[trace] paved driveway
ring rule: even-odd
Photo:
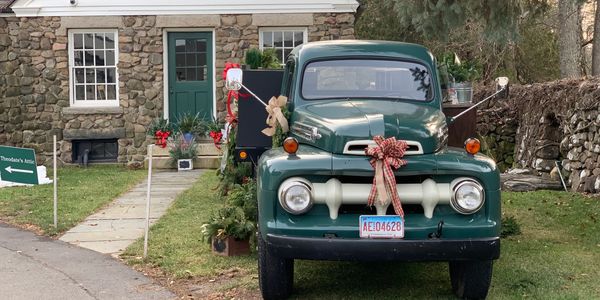
[[[172,299],[176,296],[153,282],[142,274],[132,269],[107,255],[81,248],[59,241],[40,236],[0,223],[0,293],[2,299]]]

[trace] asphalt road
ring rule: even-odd
[[[102,254],[65,243],[44,237],[0,223],[0,296],[3,299],[172,299],[176,296],[143,275],[107,255]]]

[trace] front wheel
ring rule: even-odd
[[[485,299],[487,295],[491,281],[493,265],[493,261],[489,260],[483,261],[455,261],[449,262],[449,269],[451,282],[453,291],[458,297],[468,299]]]
[[[258,235],[258,261],[259,283],[262,296],[265,300],[285,299],[288,298],[292,291],[293,283],[294,260],[275,256],[269,252],[268,248],[260,233]]]

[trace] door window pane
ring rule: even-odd
[[[205,68],[199,68],[207,65],[207,41],[204,39],[175,39],[175,77],[176,81],[202,81],[206,79]]]
[[[178,53],[181,53],[186,52],[186,47],[185,49],[186,41],[183,39],[177,39],[175,42],[176,49],[174,50]]]
[[[196,68],[186,68],[186,80],[189,81],[196,81],[197,79],[196,72]]]
[[[196,51],[199,52],[205,52],[206,50],[206,40],[196,40]]]

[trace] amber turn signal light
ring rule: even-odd
[[[298,148],[298,142],[295,138],[291,137],[289,137],[285,139],[283,143],[283,150],[289,154],[294,154],[297,152]]]
[[[480,150],[480,142],[478,139],[474,138],[470,138],[465,141],[465,149],[468,153],[473,155],[477,154]]]
[[[243,160],[245,160],[247,157],[247,152],[245,151],[240,151],[239,154],[239,158]]]

